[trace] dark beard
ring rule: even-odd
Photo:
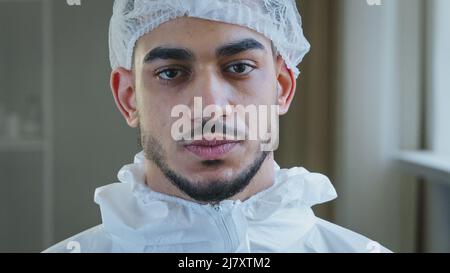
[[[164,156],[164,152],[162,146],[159,141],[151,136],[142,135],[144,154],[147,159],[153,161],[169,181],[180,190],[196,201],[204,203],[216,203],[229,198],[237,194],[245,189],[261,167],[261,166],[269,153],[268,151],[261,151],[253,162],[235,178],[231,180],[218,180],[203,182],[195,181],[191,181],[173,171],[167,164]],[[220,160],[202,161],[204,166],[215,166],[221,164]]]

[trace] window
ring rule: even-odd
[[[409,169],[415,173],[428,178],[434,181],[446,182],[450,183],[450,76],[450,33],[450,18],[447,13],[450,9],[450,1],[446,0],[435,0],[426,2],[428,11],[427,17],[426,40],[425,40],[427,51],[425,55],[426,86],[424,92],[424,97],[426,101],[425,112],[425,126],[426,150],[418,151],[409,151],[401,153],[400,159],[410,167]]]
[[[429,55],[430,61],[428,69],[429,73],[428,77],[429,81],[428,88],[430,88],[428,110],[428,118],[427,123],[429,124],[428,133],[429,144],[431,149],[436,153],[450,155],[450,62],[450,30],[448,26],[450,26],[450,18],[447,13],[450,9],[450,1],[446,0],[436,0],[431,2],[430,9],[430,26],[429,31],[430,36]]]

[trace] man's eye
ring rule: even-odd
[[[165,70],[158,72],[157,75],[160,79],[165,80],[172,80],[180,76],[184,73],[182,70],[178,69],[165,69]]]
[[[255,67],[251,65],[244,63],[237,63],[229,66],[225,69],[226,71],[227,72],[244,75],[249,73],[255,69]]]

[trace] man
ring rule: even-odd
[[[352,252],[389,251],[367,238],[318,218],[314,215],[311,206],[335,199],[336,193],[329,180],[323,175],[311,173],[303,168],[280,169],[274,160],[273,151],[277,145],[277,117],[287,112],[294,96],[299,71],[297,67],[310,47],[302,32],[301,19],[293,0],[183,0],[144,0],[116,0],[110,25],[111,88],[117,106],[130,127],[139,129],[143,151],[135,156],[134,163],[124,166],[117,175],[121,182],[108,185],[95,190],[95,200],[100,206],[103,223],[51,247],[47,252],[319,252]],[[256,113],[256,120],[248,116],[250,112]],[[277,106],[276,111],[268,111],[272,106]],[[268,130],[260,130],[263,123]]]

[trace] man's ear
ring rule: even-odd
[[[277,96],[277,100],[279,107],[279,114],[282,115],[286,114],[288,111],[295,94],[296,86],[296,82],[294,73],[292,70],[288,69],[282,57],[278,56],[276,61],[277,71],[277,88],[278,92]]]
[[[132,71],[120,67],[112,71],[110,79],[110,84],[116,105],[126,120],[128,125],[131,127],[136,128],[138,127],[139,123],[136,99],[136,95],[134,83],[134,77]]]

